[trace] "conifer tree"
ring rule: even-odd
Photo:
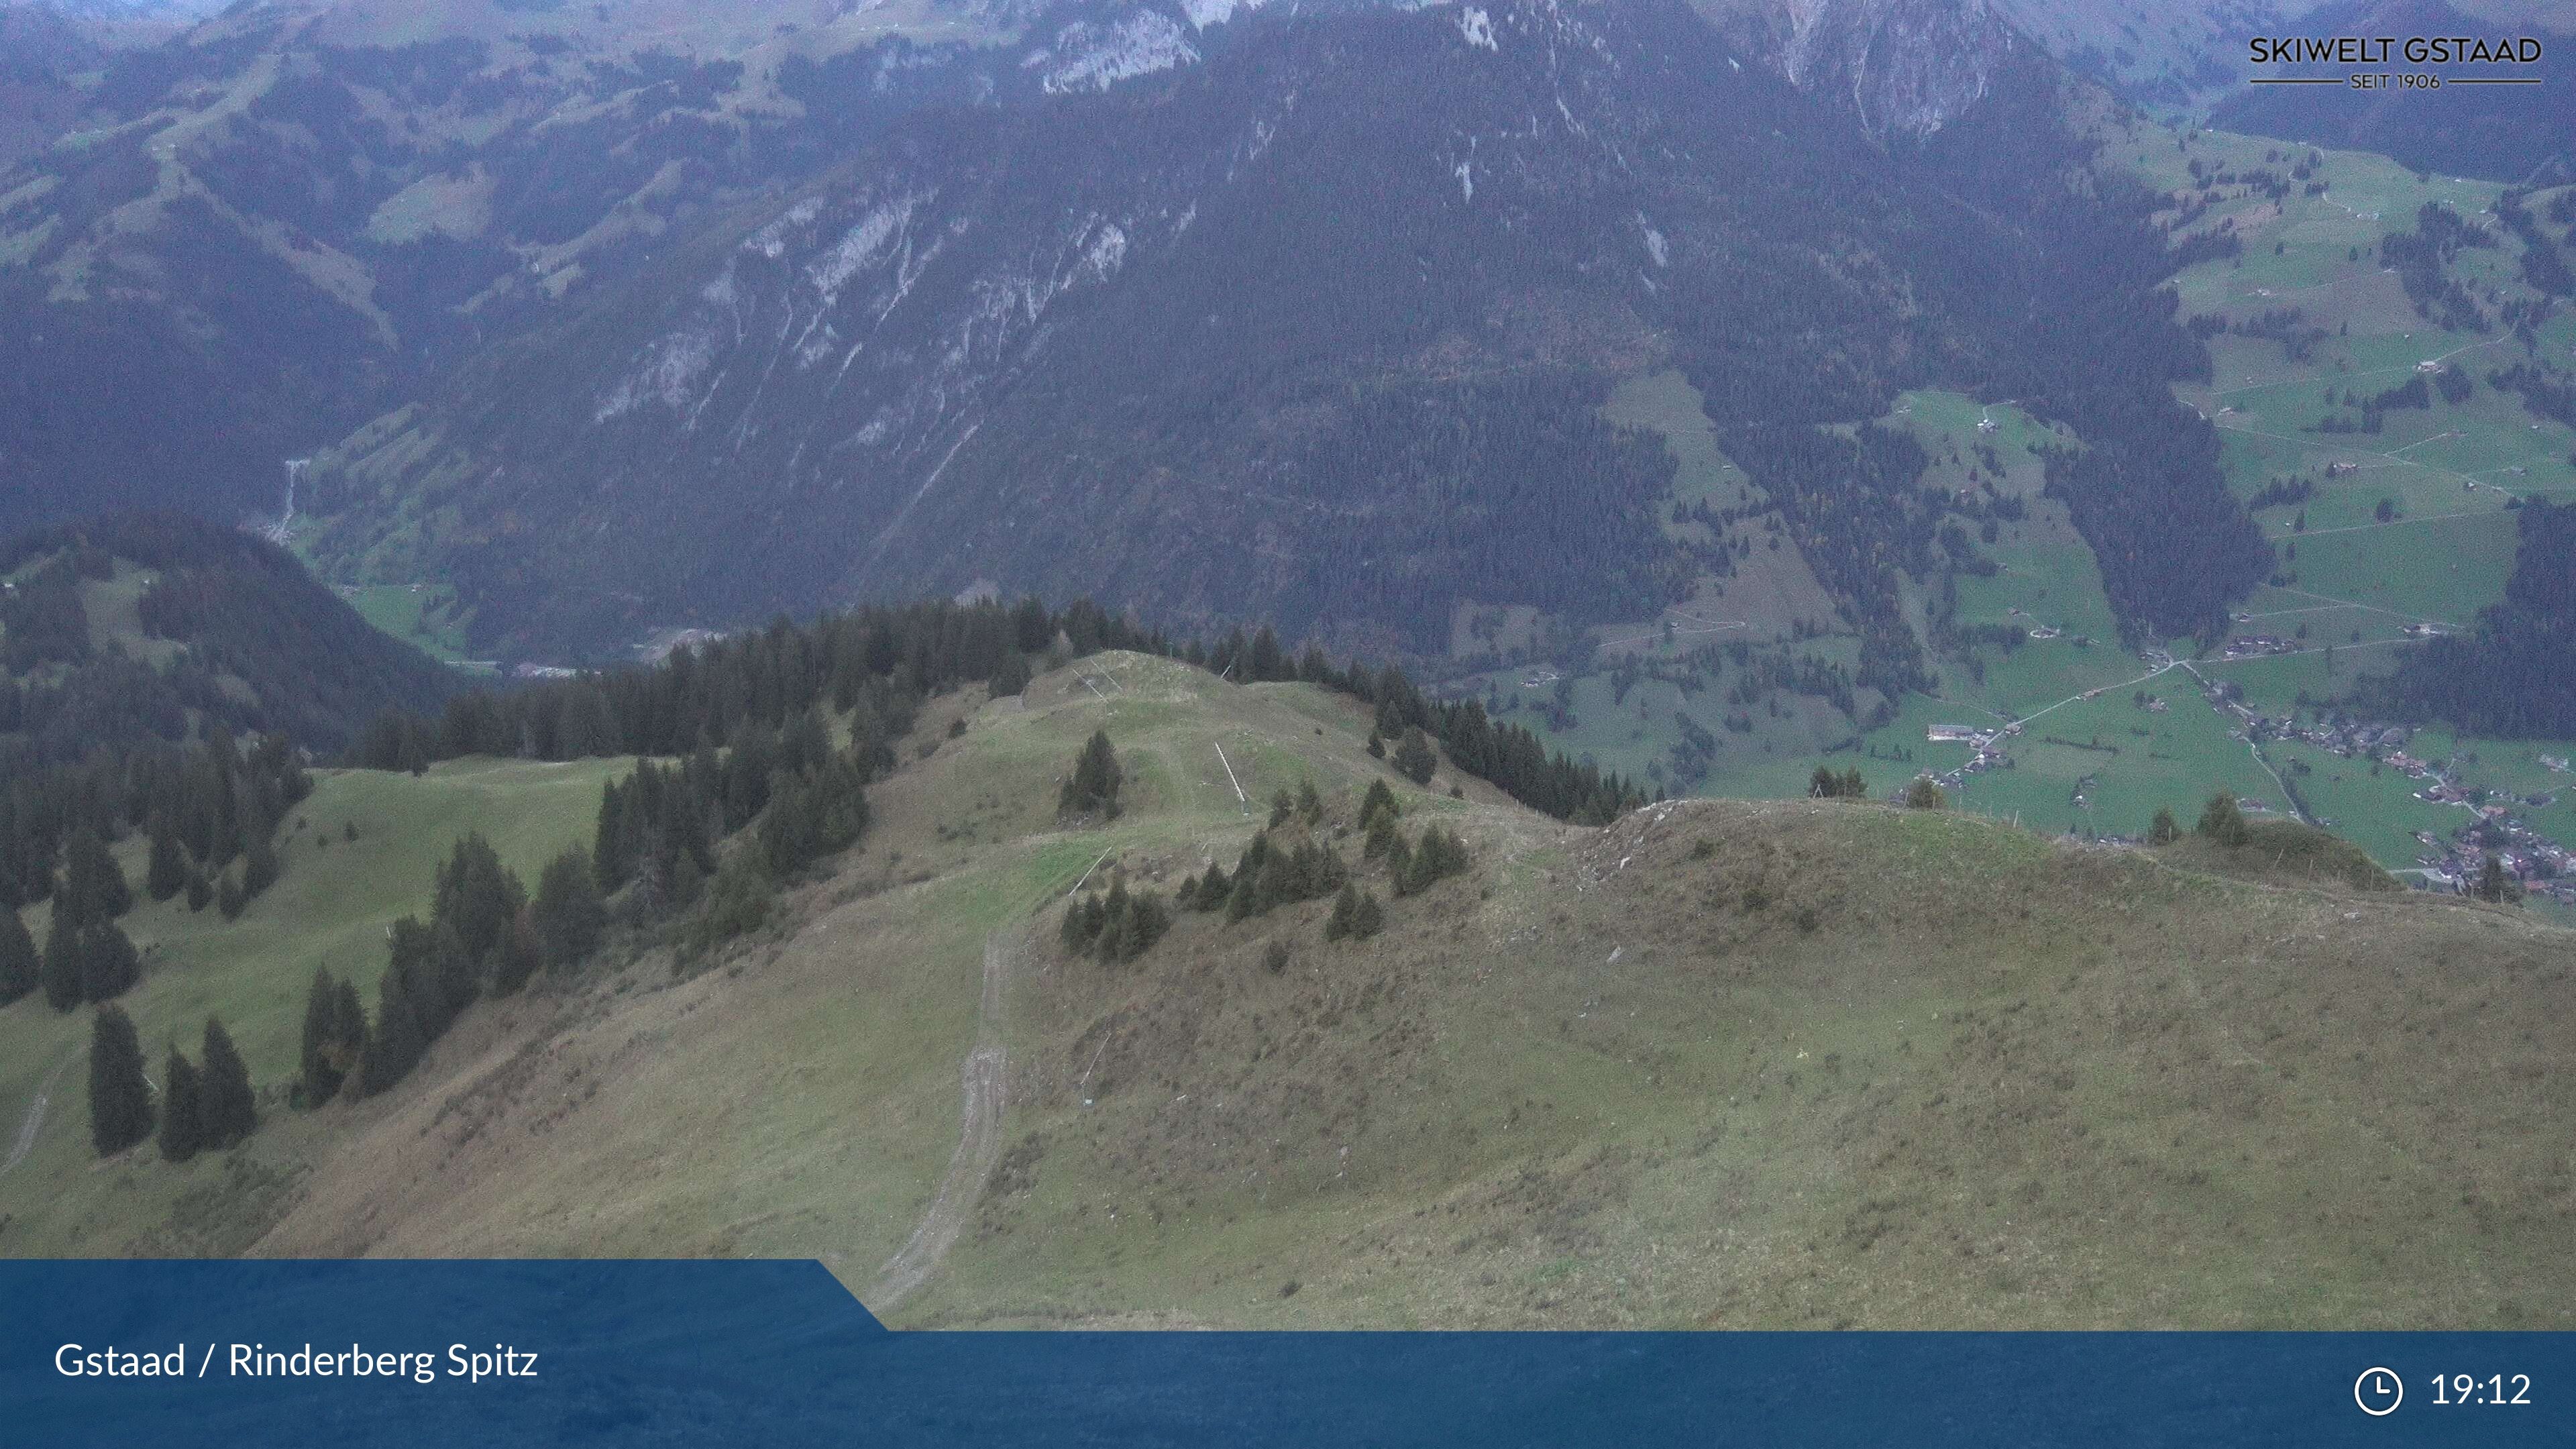
[[[333,1031],[344,1061],[341,1069],[344,1075],[363,1059],[368,1031],[368,1020],[353,980],[343,979],[337,983]]]
[[[2495,852],[2488,852],[2485,857],[2476,891],[2477,898],[2487,902],[2500,904],[2517,899],[2518,891],[2505,870],[2501,858]]]
[[[327,967],[318,967],[308,994],[301,1039],[300,1066],[296,1100],[308,1108],[329,1101],[337,1092],[363,1046],[364,1018],[359,1016],[353,1032],[343,1015],[343,992],[349,993],[346,1005],[355,1008],[354,992],[331,975]]]
[[[1150,892],[1140,892],[1130,898],[1124,933],[1121,959],[1134,959],[1149,950],[1169,929],[1171,917],[1161,899]]]
[[[266,831],[254,835],[244,853],[242,895],[245,902],[256,899],[273,885],[282,875],[282,864]]]
[[[431,923],[453,928],[469,959],[477,968],[490,969],[527,897],[519,879],[504,867],[489,842],[477,832],[457,841],[449,860],[438,870]]]
[[[216,905],[223,919],[229,922],[238,919],[248,904],[247,896],[228,869],[219,874],[215,889]]]
[[[209,1150],[229,1149],[246,1139],[257,1126],[256,1100],[248,1069],[223,1025],[210,1016],[204,1030],[201,1055],[203,1071],[201,1087],[202,1145]]]
[[[203,1147],[203,1116],[199,1078],[195,1068],[173,1042],[168,1051],[160,1113],[159,1147],[165,1160],[175,1163],[187,1162]]]
[[[1092,914],[1097,899],[1087,896],[1067,903],[1060,927],[1060,936],[1063,944],[1070,951],[1085,951],[1097,937],[1098,923]]]
[[[61,902],[57,900],[41,962],[42,983],[48,1004],[58,1011],[69,1012],[83,1001],[83,946],[81,929],[63,911]]]
[[[1410,878],[1413,868],[1412,859],[1414,852],[1413,846],[1401,833],[1390,828],[1388,842],[1381,852],[1385,859],[1390,881],[1394,886],[1396,895],[1400,896],[1409,893],[1404,883]]]
[[[1464,873],[1469,867],[1469,856],[1463,839],[1435,824],[1426,828],[1418,845],[1404,853],[1402,862],[1393,872],[1395,892],[1399,896],[1415,894],[1450,876]]]
[[[91,1002],[109,1001],[130,989],[140,980],[140,955],[118,923],[101,918],[79,932],[83,998]]]
[[[1200,884],[1194,904],[1196,909],[1209,912],[1217,911],[1225,907],[1231,895],[1233,884],[1220,865],[1211,864]]]
[[[1427,735],[1417,725],[1406,728],[1393,754],[1392,762],[1397,770],[1418,785],[1427,785],[1437,768],[1438,757]]]
[[[201,869],[191,868],[188,873],[185,888],[188,908],[192,913],[201,912],[210,902],[214,893],[212,886]]]
[[[1324,930],[1324,939],[1328,942],[1340,941],[1353,933],[1359,909],[1359,891],[1355,885],[1345,884],[1338,896],[1333,910],[1327,920]]]
[[[1353,940],[1366,940],[1379,933],[1384,923],[1383,907],[1375,893],[1363,890],[1351,926],[1350,935]]]
[[[100,1157],[111,1156],[149,1137],[155,1121],[150,1087],[144,1073],[144,1060],[134,1025],[120,1008],[108,1004],[94,1014],[89,1069],[89,1100],[93,1146]]]
[[[379,1001],[359,1069],[359,1090],[362,1095],[376,1095],[398,1083],[416,1064],[429,1041],[414,1004],[407,963],[398,960],[389,966],[379,983]]]
[[[6,1006],[34,992],[42,982],[42,961],[16,909],[0,903],[0,1006]]]
[[[84,825],[72,833],[66,845],[63,885],[57,899],[57,910],[67,909],[74,921],[103,920],[122,916],[132,907],[132,893],[101,835]]]
[[[2153,818],[2148,837],[2150,845],[2161,846],[2172,844],[2178,838],[2181,832],[2177,821],[2169,807],[2160,806]]]
[[[532,917],[549,964],[559,969],[579,962],[595,949],[605,926],[606,914],[597,883],[597,874],[588,854],[576,846],[555,857],[541,872],[538,893],[532,904]]]
[[[171,899],[187,886],[189,879],[189,866],[167,814],[157,814],[153,821],[149,862],[147,868],[147,893],[153,902],[164,902]]]
[[[1919,777],[1908,787],[1904,802],[1907,808],[1917,810],[1937,810],[1945,808],[1947,804],[1946,792],[1928,775]]]
[[[2205,807],[2195,827],[2200,835],[2230,848],[2242,846],[2249,837],[2250,831],[2241,809],[2232,795],[2222,791],[2214,795]]]
[[[1360,816],[1363,830],[1368,829],[1381,810],[1391,819],[1400,817],[1401,811],[1395,796],[1383,779],[1373,780],[1361,803]]]
[[[1086,744],[1060,793],[1059,816],[1067,819],[1097,814],[1104,820],[1115,819],[1121,811],[1119,796],[1124,776],[1105,731],[1097,731]]]
[[[545,942],[537,927],[533,909],[531,905],[522,907],[511,923],[503,941],[493,955],[489,974],[492,993],[496,996],[515,995],[547,960]]]

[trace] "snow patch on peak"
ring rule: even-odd
[[[1078,20],[1059,32],[1052,47],[1032,54],[1023,65],[1041,70],[1041,88],[1050,95],[1081,91],[1104,91],[1122,81],[1195,63],[1201,58],[1176,22],[1158,11],[1144,10],[1107,25]]]
[[[717,349],[717,338],[702,330],[677,332],[648,345],[633,372],[596,405],[593,423],[602,425],[648,402],[657,402],[677,414],[687,409],[698,381],[711,369]]]
[[[1667,240],[1661,232],[1649,222],[1648,218],[1641,212],[1636,217],[1646,249],[1657,267],[1664,268],[1669,266],[1669,253]]]
[[[1459,18],[1459,30],[1468,44],[1499,53],[1499,46],[1488,11],[1470,5],[1463,9]]]
[[[809,268],[809,277],[827,309],[833,305],[849,279],[861,270],[882,263],[889,255],[891,243],[908,228],[917,206],[926,198],[907,192],[872,207],[841,239]]]
[[[1104,224],[1084,252],[1085,269],[1094,283],[1105,281],[1116,273],[1123,260],[1129,241],[1124,230],[1114,223]]]
[[[1257,9],[1266,0],[1182,0],[1182,8],[1193,29],[1202,32],[1225,23],[1239,12],[1247,12]]]

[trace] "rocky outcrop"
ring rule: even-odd
[[[1847,113],[1877,139],[1927,136],[1958,119],[1991,93],[2018,50],[2031,44],[1986,0],[1711,0],[1703,8],[1730,39],[1801,89]]]

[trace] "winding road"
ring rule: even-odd
[[[1002,1032],[1003,990],[1011,953],[998,936],[988,936],[985,947],[976,1040],[961,1069],[962,1107],[960,1140],[927,1212],[909,1239],[881,1268],[878,1279],[862,1299],[872,1312],[882,1315],[908,1298],[928,1281],[961,1233],[999,1157],[1006,1092],[1007,1057]]]

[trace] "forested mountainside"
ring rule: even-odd
[[[181,745],[219,726],[237,734],[279,733],[325,755],[344,749],[365,723],[386,708],[435,709],[454,686],[455,676],[416,650],[379,633],[284,550],[257,536],[174,513],[120,515],[21,534],[0,548],[0,776],[151,742]]]
[[[1175,10],[1101,3],[852,7],[829,0],[757,5],[691,0],[564,6],[497,0],[266,0],[233,6],[172,38],[35,6],[0,11],[0,302],[0,531],[131,504],[174,505],[226,521],[281,511],[284,462],[336,438],[490,342],[534,326],[725,208],[807,181],[891,116],[932,98],[1001,105],[1195,59],[1208,40]],[[1231,6],[1192,7],[1213,25]]]
[[[228,921],[277,881],[286,868],[272,837],[309,787],[304,762],[346,749],[365,722],[386,711],[437,709],[458,683],[449,671],[372,627],[282,549],[262,538],[176,513],[119,515],[37,531],[0,543],[0,909],[55,899],[47,940],[48,994],[58,1006],[121,995],[135,977],[134,949],[116,924],[135,901],[106,855],[112,842],[149,839],[151,856],[142,893],[158,903],[186,894],[191,913],[217,904]],[[32,977],[0,982],[0,998],[35,989]]]
[[[2516,566],[2507,583],[2505,601],[2482,610],[2471,633],[2432,639],[2377,691],[2399,710],[2456,721],[2464,730],[2502,738],[2560,738],[2576,732],[2576,507],[2534,498],[2516,518]]]
[[[2130,626],[2167,635],[2207,627],[2267,559],[2212,467],[2213,438],[2164,387],[2204,364],[2154,288],[2172,266],[2142,196],[2089,173],[2064,72],[2027,44],[1988,54],[1988,93],[1934,129],[1879,138],[1674,2],[1578,7],[1535,1],[1489,8],[1237,17],[1229,47],[1199,65],[1040,107],[919,112],[818,185],[663,255],[574,320],[497,349],[425,403],[368,426],[314,465],[319,555],[363,576],[455,578],[494,650],[594,650],[664,624],[728,622],[809,598],[895,597],[979,586],[1120,599],[1178,624],[1254,614],[1366,647],[1438,648],[1460,601],[1533,604],[1581,623],[1650,613],[1729,561],[1660,530],[1670,463],[1660,448],[1602,425],[1596,409],[1618,377],[1678,365],[1755,478],[1824,514],[1905,515],[1883,547],[1807,538],[1855,621],[1893,617],[1895,551],[1920,548],[1939,516],[1901,475],[1863,485],[1796,467],[1795,434],[1879,415],[1896,389],[1933,380],[2025,398],[2084,437],[2062,480]]]

